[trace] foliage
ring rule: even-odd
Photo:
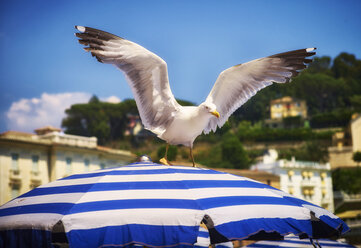
[[[361,151],[356,151],[353,155],[352,159],[358,164],[361,162]]]
[[[221,147],[220,143],[213,143],[211,147],[209,149],[203,150],[195,154],[194,155],[195,161],[201,164],[206,165],[210,167],[215,167],[215,168],[219,167],[223,167],[222,156],[221,151]]]
[[[284,117],[282,121],[285,128],[288,128],[301,127],[303,122],[301,116],[292,116],[288,117]]]
[[[331,62],[331,58],[326,56],[314,59],[309,68],[293,79],[292,83],[286,84],[275,84],[262,90],[259,92],[234,113],[234,118],[238,120],[248,120],[254,123],[269,117],[269,105],[271,100],[285,96],[290,96],[296,98],[305,100],[308,108],[308,115],[311,116],[323,113],[324,114],[331,112],[333,118],[330,124],[331,126],[335,124],[335,118],[341,117],[344,118],[338,125],[343,125],[347,120],[347,116],[342,114],[342,109],[353,107],[352,111],[360,111],[360,108],[355,109],[354,106],[360,107],[360,103],[359,98],[352,96],[357,95],[361,95],[361,60],[356,59],[354,55],[342,53]],[[321,125],[326,126],[328,122],[325,122]]]
[[[314,58],[312,64],[311,62],[306,70],[309,73],[322,73],[330,75],[332,75],[332,73],[330,69],[331,65],[331,58],[328,56],[325,56],[321,57],[316,57]]]
[[[329,112],[323,113],[319,113],[312,116],[310,120],[310,123],[313,128],[337,127],[341,126],[345,126],[350,122],[353,111],[349,109],[338,109]]]
[[[127,127],[128,121],[127,115],[131,114],[138,115],[138,112],[135,101],[131,99],[122,101],[122,102],[114,104],[115,103],[101,102],[94,94],[87,104],[75,104],[65,111],[66,116],[62,121],[62,127],[65,128],[65,133],[84,136],[94,136],[98,138],[98,142],[102,145],[107,144],[115,140],[124,139],[124,133]],[[188,106],[195,105],[191,102],[182,100],[177,100],[181,105]]]
[[[167,159],[170,161],[172,161],[176,160],[177,155],[178,151],[177,146],[170,145],[168,151],[167,155]],[[165,155],[166,149],[166,145],[165,145],[158,147],[157,154],[158,160],[164,157]]]
[[[309,141],[299,148],[283,149],[279,151],[279,158],[284,159],[290,160],[294,156],[296,160],[305,161],[310,161],[324,163],[328,161],[328,150],[327,148],[328,146],[324,144],[319,141],[313,140],[314,141]]]
[[[355,168],[341,168],[337,169],[332,172],[333,188],[336,192],[337,191],[341,190],[349,194],[357,194],[361,193],[361,170],[360,166]]]
[[[75,104],[65,111],[67,116],[62,121],[62,127],[65,128],[65,133],[84,136],[94,136],[98,138],[99,144],[104,144],[117,139],[122,138],[128,122],[127,118],[127,114],[137,114],[138,112],[134,100],[126,100],[120,103],[114,104],[115,103],[102,102],[94,95],[87,104]]]
[[[299,160],[316,161],[323,162],[327,160],[327,151],[325,142],[330,142],[333,132],[329,131],[316,132],[310,128],[322,128],[340,126],[347,126],[353,113],[361,111],[361,61],[351,54],[342,53],[333,59],[327,56],[313,58],[314,62],[290,83],[284,84],[274,84],[260,91],[233,114],[223,127],[212,133],[198,137],[196,142],[204,142],[212,145],[207,149],[195,153],[195,158],[197,162],[210,166],[218,167],[247,168],[254,158],[261,155],[262,151],[245,152],[241,143],[250,142],[306,141],[304,145],[297,149],[285,149],[280,151],[280,157],[290,159],[293,155]],[[128,100],[115,104],[102,102],[94,95],[87,104],[75,104],[66,110],[66,116],[61,123],[66,133],[87,136],[96,136],[100,145],[112,145],[113,147],[143,151],[152,152],[154,157],[163,157],[165,152],[165,146],[158,148],[161,144],[158,138],[151,141],[154,146],[140,147],[135,146],[134,137],[123,137],[128,123],[127,114],[139,114],[134,100]],[[292,117],[282,120],[285,128],[275,129],[263,127],[263,121],[270,117],[269,108],[270,101],[284,96],[289,96],[306,101],[310,126],[302,125],[303,120],[299,117]],[[174,146],[170,146],[168,158],[173,161],[178,152],[183,159],[189,158],[188,149],[178,149]],[[182,106],[191,106],[195,103],[183,100],[177,100]],[[345,178],[348,172],[341,172],[340,180]]]
[[[353,110],[356,112],[361,112],[361,94],[359,95],[354,95],[349,98],[350,102],[351,105]]]
[[[222,167],[234,168],[239,169],[245,169],[249,167],[250,161],[247,152],[246,152],[238,138],[230,133],[228,133],[222,138],[221,150],[223,166]]]
[[[330,140],[332,136],[332,132],[327,131],[319,132],[315,132],[311,130],[313,129],[303,127],[301,128],[295,128],[291,129],[283,128],[276,128],[278,129],[272,128],[264,127],[259,123],[253,125],[248,121],[243,121],[238,124],[237,136],[241,141],[248,142],[256,142],[279,141],[301,141],[315,139],[326,139]]]
[[[212,167],[220,167],[229,168],[244,169],[249,168],[251,161],[246,150],[244,149],[242,144],[237,137],[230,132],[229,132],[222,136],[221,141],[217,143],[212,145],[209,149],[202,151],[195,156],[196,161],[202,164]]]

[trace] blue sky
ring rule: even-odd
[[[100,1],[70,1],[36,0],[30,1],[0,1],[0,133],[7,130],[30,131],[42,125],[52,124],[59,127],[64,109],[74,102],[86,102],[93,93],[105,100],[111,96],[115,99],[133,98],[121,72],[109,65],[99,63],[82,49],[74,35],[74,25],[82,25],[102,29],[138,43],[157,54],[167,62],[171,87],[174,95],[178,98],[200,103],[204,100],[220,72],[228,67],[254,59],[290,50],[315,46],[319,56],[327,55],[333,57],[344,51],[355,55],[361,60],[361,1],[323,1],[259,1],[255,0],[245,1],[240,0],[196,1],[137,0],[129,1],[114,0]]]

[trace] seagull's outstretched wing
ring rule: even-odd
[[[311,52],[317,48],[307,48],[278,54],[263,58],[254,60],[246,63],[234,66],[223,71],[219,76],[205,102],[211,102],[215,104],[220,115],[220,119],[212,118],[207,126],[204,130],[205,134],[216,130],[217,126],[220,127],[226,122],[231,114],[260,90],[265,87],[270,85],[274,82],[279,83],[285,83],[298,74],[300,70],[306,68],[306,64],[310,63],[312,60],[306,58],[315,54],[315,52]]]
[[[156,55],[143,47],[135,43],[103,31],[87,27],[79,26],[74,27],[81,32],[75,34],[79,38],[79,43],[85,45],[85,50],[90,51],[92,55],[96,57],[99,62],[106,63],[114,65],[124,72],[128,82],[131,88],[144,126],[157,134],[161,134],[173,118],[173,112],[177,110],[180,106],[175,99],[170,89],[168,78],[167,66],[166,62]]]

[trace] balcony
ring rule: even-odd
[[[32,178],[36,179],[40,178],[40,171],[33,171],[32,169],[31,174],[31,178],[34,179]]]
[[[10,179],[13,180],[11,179],[15,180],[19,180],[21,179],[20,170],[18,169],[10,169]]]
[[[30,186],[31,189],[33,189],[41,185],[42,183],[40,179],[31,179]]]
[[[301,184],[301,187],[315,187],[317,183],[313,180],[305,179],[303,180],[302,180],[300,184]]]

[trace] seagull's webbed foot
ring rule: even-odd
[[[173,165],[168,161],[167,156],[169,145],[167,142],[165,156],[159,160],[160,163],[164,165],[169,165],[167,166]]]
[[[159,161],[161,164],[171,166],[172,164],[164,157],[159,160]]]

